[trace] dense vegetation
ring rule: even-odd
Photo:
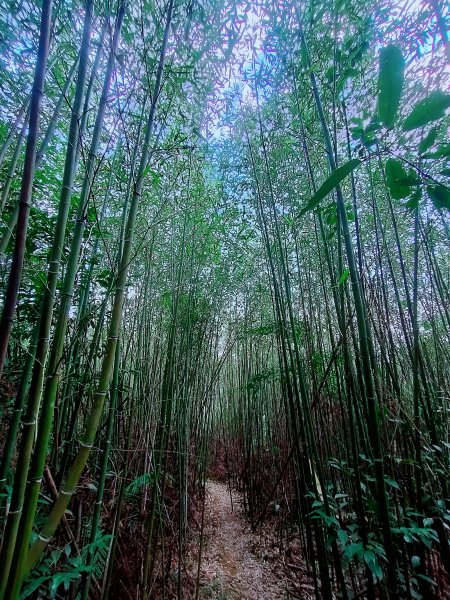
[[[0,507],[0,600],[23,598],[185,598],[198,595],[198,587],[184,567],[188,552],[202,544],[204,486],[208,477],[223,477],[243,492],[246,514],[255,531],[276,512],[275,527],[299,538],[317,598],[440,598],[449,593],[450,257],[449,6],[439,0],[325,1],[170,0],[0,0],[0,282],[3,300],[0,327],[1,420]]]

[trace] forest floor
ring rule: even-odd
[[[241,498],[237,492],[233,491],[233,507],[231,501],[228,487],[223,483],[208,481],[207,486],[205,517],[205,541],[201,569],[201,598],[210,598],[218,600],[282,600],[294,597],[289,592],[289,579],[285,567],[285,555],[280,554],[277,541],[265,531],[253,532],[243,515]],[[306,599],[312,597],[309,590],[303,589],[304,593],[301,597]]]

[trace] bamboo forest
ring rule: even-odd
[[[447,599],[450,593],[450,3],[439,0],[0,0],[0,599],[134,600]]]

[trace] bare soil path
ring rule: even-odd
[[[229,491],[225,484],[209,481],[207,485],[205,542],[201,570],[201,598],[212,598],[218,600],[283,600],[288,598],[282,572],[276,573],[276,567],[264,558],[264,553],[254,551],[256,534],[251,532],[250,528],[241,514],[240,498],[233,493],[233,511]]]

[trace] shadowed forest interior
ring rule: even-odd
[[[227,600],[328,599],[439,600],[450,597],[450,115],[450,6],[441,0],[40,0],[0,0],[0,599],[215,599]]]

